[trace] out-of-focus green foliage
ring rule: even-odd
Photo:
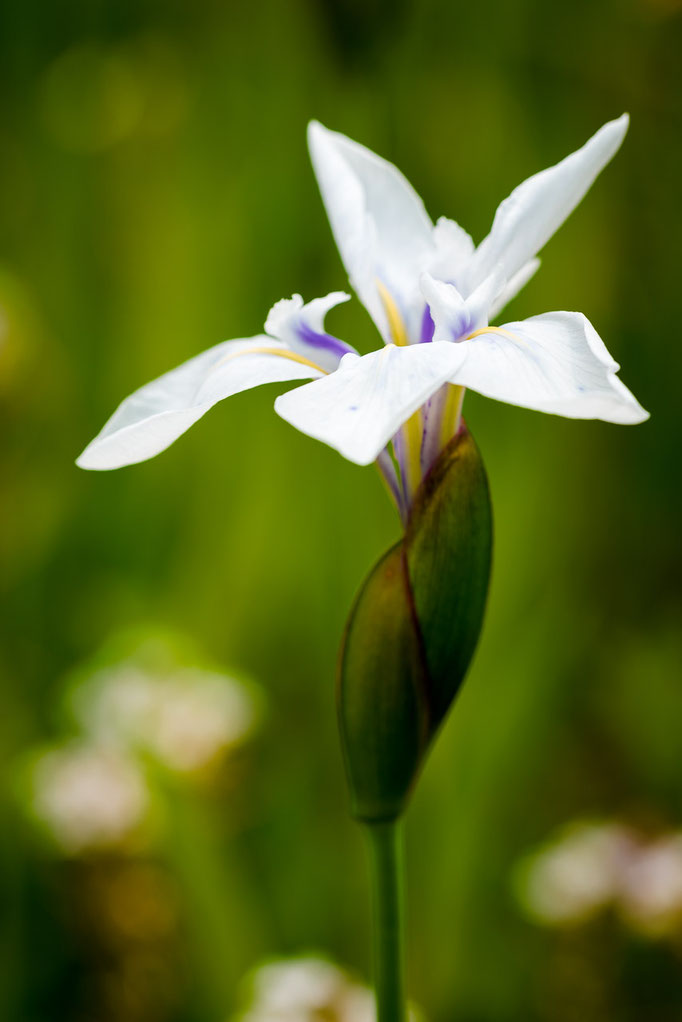
[[[433,215],[450,214],[481,239],[497,203],[524,177],[574,150],[603,122],[628,108],[633,124],[622,151],[543,255],[543,268],[511,307],[518,317],[560,308],[580,309],[595,323],[652,420],[637,429],[562,420],[466,396],[465,414],[486,461],[496,518],[496,552],[488,615],[473,669],[423,775],[409,818],[410,990],[431,1021],[666,1022],[682,1013],[677,946],[626,937],[616,925],[559,936],[533,927],[519,912],[509,886],[515,862],[557,826],[576,816],[615,815],[651,828],[681,825],[680,451],[679,228],[682,210],[681,13],[678,0],[415,2],[308,0],[260,3],[9,0],[0,14],[0,464],[2,831],[0,847],[0,1017],[11,1022],[187,1022],[227,1018],[239,1002],[236,984],[260,958],[318,948],[366,976],[368,958],[366,878],[360,837],[350,822],[334,717],[333,676],[342,626],[359,582],[400,531],[375,472],[350,465],[276,419],[270,391],[241,395],[217,408],[168,452],[146,465],[104,475],[78,472],[72,461],[121,399],[138,385],[221,339],[258,333],[270,304],[295,290],[312,297],[346,285],[306,155],[303,128],[313,115],[389,157],[413,180]],[[160,834],[144,854],[58,858],[27,818],[21,766],[35,747],[61,740],[73,726],[60,710],[65,682],[121,634],[149,625],[188,636],[212,663],[249,674],[268,692],[269,713],[235,778],[206,790],[154,775]],[[377,343],[367,316],[356,302],[334,313],[333,330],[365,351]]]

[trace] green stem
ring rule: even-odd
[[[405,986],[404,979],[404,911],[403,876],[404,870],[402,825],[400,821],[386,823],[366,824],[370,859],[374,922],[374,975],[377,1004],[377,1022],[406,1022]]]

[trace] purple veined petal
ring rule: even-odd
[[[323,356],[328,356],[337,364],[345,354],[358,352],[353,347],[342,340],[328,333],[315,331],[308,323],[302,321],[294,328],[301,348],[316,354],[318,364],[328,360]]]
[[[304,304],[302,296],[298,293],[287,299],[283,299],[274,304],[268,315],[265,326],[266,331],[269,335],[286,344],[288,348],[312,360],[327,372],[334,372],[344,354],[357,353],[352,346],[324,330],[324,321],[327,311],[351,299],[346,292],[334,292]]]

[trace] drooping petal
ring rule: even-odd
[[[149,459],[165,449],[220,400],[265,383],[317,378],[325,374],[300,357],[289,353],[283,344],[263,334],[255,337],[222,342],[148,384],[125,399],[97,436],[86,448],[76,462],[80,468],[100,470],[113,469]]]
[[[468,387],[486,396],[520,406],[573,418],[589,419],[594,418],[622,424],[642,422],[649,416],[616,375],[619,366],[611,357],[593,326],[581,313],[552,312],[519,322],[511,322],[456,345],[467,354],[465,360],[451,378],[451,382]]]
[[[540,265],[540,259],[534,258],[526,263],[506,284],[501,292],[493,302],[489,314],[489,320],[496,318],[505,307],[525,286],[537,271]]]
[[[421,278],[421,288],[430,310],[435,326],[433,336],[434,341],[461,341],[474,331],[488,325],[490,308],[494,300],[504,287],[504,277],[499,266],[465,299],[453,284],[434,279],[430,274],[423,274]]]
[[[616,120],[607,123],[581,148],[551,168],[542,171],[529,178],[514,190],[498,207],[490,233],[479,245],[468,272],[468,287],[472,288],[489,274],[498,261],[502,263],[507,279],[511,279],[544,245],[582,199],[598,175],[620,147],[628,127],[629,117],[625,114]]]
[[[340,134],[327,129],[317,122],[310,122],[308,135],[311,158],[337,246],[352,284],[386,341],[390,342],[391,334],[385,309],[376,285],[377,278],[389,292],[410,332],[418,332],[424,304],[420,301],[418,278],[435,251],[431,222],[418,195],[397,168],[368,149]]]
[[[406,420],[454,373],[461,362],[460,345],[432,343],[401,347],[390,345],[364,356],[346,355],[336,372],[278,397],[275,403],[275,412],[298,429],[338,450],[345,458],[363,466],[372,462]]]
[[[333,292],[324,297],[318,298],[304,304],[301,295],[295,294],[289,299],[282,299],[275,304],[268,315],[265,325],[265,332],[286,344],[291,350],[296,351],[313,361],[328,372],[334,371],[343,355],[356,352],[354,348],[338,338],[324,331],[324,319],[327,312],[337,305],[350,300],[350,295],[343,292]]]

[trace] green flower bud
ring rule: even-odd
[[[462,429],[451,441],[423,481],[412,504],[403,539],[382,558],[365,581],[349,617],[341,651],[338,690],[339,723],[354,816],[367,822],[388,821],[401,815],[429,747],[462,682],[476,646],[482,623],[490,571],[492,539],[492,518],[486,474],[479,452],[468,430]]]

